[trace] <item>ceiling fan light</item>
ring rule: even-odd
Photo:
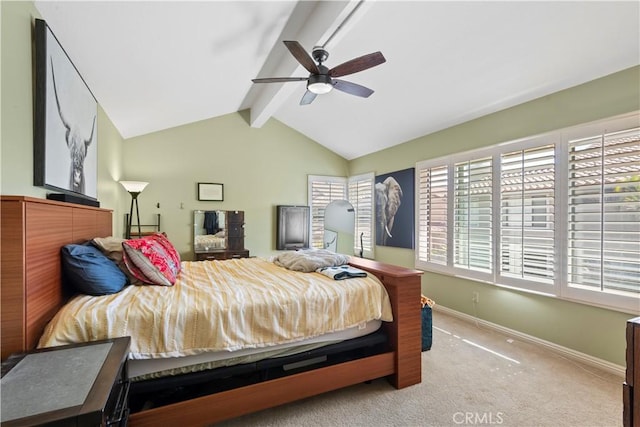
[[[329,92],[333,89],[333,85],[326,83],[313,83],[308,85],[308,90],[313,93],[318,94],[325,94]]]
[[[311,75],[308,80],[307,89],[311,92],[315,94],[325,94],[331,91],[333,88],[331,77],[327,75]]]

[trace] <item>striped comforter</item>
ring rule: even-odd
[[[319,273],[306,273],[291,271],[260,258],[246,258],[223,261],[183,262],[181,274],[173,287],[155,286],[129,286],[117,294],[102,296],[77,295],[58,312],[46,328],[38,347],[47,347],[131,335],[130,357],[134,359],[177,357],[198,354],[202,352],[262,347],[298,341],[326,333],[340,331],[374,319],[392,321],[391,305],[384,287],[374,276],[335,281]]]

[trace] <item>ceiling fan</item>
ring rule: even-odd
[[[300,105],[310,104],[318,95],[327,93],[334,89],[353,95],[366,98],[370,96],[374,91],[366,87],[336,78],[355,73],[374,67],[387,61],[380,51],[355,58],[330,69],[323,65],[329,55],[322,45],[314,47],[312,53],[313,59],[297,41],[282,41],[298,62],[311,74],[307,77],[283,77],[261,78],[251,79],[255,83],[275,83],[299,81],[307,81],[307,89],[301,100]]]

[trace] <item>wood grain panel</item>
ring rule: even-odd
[[[71,229],[72,235],[72,243],[83,243],[94,238],[97,226],[97,213],[96,211],[77,208],[72,208],[72,225]]]
[[[384,323],[390,338],[390,343],[396,354],[396,361],[395,374],[389,379],[396,388],[403,388],[421,382],[421,307],[420,303],[421,287],[421,271],[401,267],[361,258],[352,257],[350,263],[356,267],[369,271],[378,277],[384,284],[391,300],[394,320],[391,324]]]
[[[166,425],[203,426],[316,395],[340,388],[391,374],[394,368],[394,353],[387,353],[373,356],[268,381],[167,406],[132,414],[129,419],[129,426],[136,427]]]
[[[26,276],[26,287],[27,309],[26,323],[27,329],[26,344],[29,349],[34,348],[47,323],[64,302],[61,277],[61,260],[60,253],[61,247],[72,241],[72,211],[69,207],[34,203],[29,203],[26,208],[26,237],[27,241],[26,252],[27,265]]]
[[[112,211],[103,209],[23,196],[1,196],[1,263],[2,267],[0,289],[1,311],[2,360],[6,359],[10,354],[30,350],[34,348],[46,324],[64,302],[62,291],[60,250],[63,245],[90,239],[94,237],[105,237],[111,235]],[[76,211],[77,228],[74,232],[74,211]]]
[[[113,235],[113,224],[112,211],[108,210],[101,210],[97,212],[97,217],[96,228],[94,237],[107,237]]]
[[[72,230],[74,243],[83,243],[97,237],[104,237],[112,235],[112,216],[111,211],[100,210],[80,208],[73,208],[73,223]]]
[[[25,264],[24,255],[25,239],[22,232],[23,204],[15,201],[3,201],[0,205],[2,217],[0,224],[1,251],[0,264],[0,282],[2,286],[0,294],[0,310],[1,356],[3,361],[12,353],[19,351],[24,348],[26,332],[25,327],[25,297],[24,288]]]

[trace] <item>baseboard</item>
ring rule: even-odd
[[[476,317],[437,304],[433,306],[433,310],[442,312],[466,321],[479,324],[487,328],[512,336],[521,340],[527,342],[541,346],[568,358],[585,364],[624,378],[626,373],[626,368],[608,361],[594,357],[590,355],[532,336]]]

